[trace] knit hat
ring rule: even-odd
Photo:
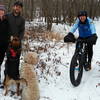
[[[82,16],[86,16],[87,18],[87,11],[81,11],[78,13],[78,17]]]
[[[16,1],[14,4],[14,6],[18,6],[23,7],[23,3],[20,1]]]
[[[0,5],[0,10],[4,10],[5,12],[6,8],[5,10],[5,5]]]

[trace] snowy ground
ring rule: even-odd
[[[36,70],[38,74],[39,84],[41,96],[40,100],[100,100],[100,86],[96,87],[97,84],[100,83],[100,66],[98,62],[100,62],[100,49],[99,51],[100,45],[99,46],[100,38],[100,34],[99,36],[100,30],[100,21],[95,21],[98,37],[99,37],[97,43],[94,47],[94,54],[92,64],[92,70],[88,72],[84,71],[83,73],[83,77],[81,83],[78,87],[73,87],[71,83],[70,84],[69,73],[69,67],[71,58],[74,52],[75,46],[75,44],[66,44],[61,41],[56,43],[48,41],[49,42],[38,42],[34,40],[34,41],[30,43],[31,48],[34,48],[35,46],[39,47],[37,46],[43,47],[46,43],[46,50],[43,52],[39,52],[39,56],[40,60],[39,64],[35,67],[37,68]],[[3,90],[0,90],[0,100],[19,100],[18,97],[14,96],[16,97],[3,96]],[[60,25],[60,27],[56,25],[56,29],[54,28],[52,29],[58,30],[61,32],[60,28],[63,29],[62,32],[63,33],[64,33],[66,28],[68,33],[69,28],[70,27],[65,27],[65,24],[64,27]]]

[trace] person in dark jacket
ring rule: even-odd
[[[22,10],[23,6],[22,2],[18,1],[16,1],[13,6],[12,8],[12,12],[8,14],[7,13],[8,20],[10,27],[10,35],[12,36],[16,34],[18,35],[21,40],[23,39],[25,27],[25,20],[21,15]]]
[[[25,20],[21,15],[22,10],[23,6],[22,2],[18,1],[17,1],[13,4],[12,8],[12,12],[8,14],[7,15],[8,21],[10,28],[9,32],[10,30],[10,39],[12,39],[14,35],[17,35],[20,40],[22,40],[24,35],[25,25]],[[17,67],[18,65],[17,70],[19,70],[20,59],[21,51],[18,57],[17,55]],[[19,71],[16,72],[18,73],[16,73],[18,77],[15,79],[19,79],[20,75],[19,76]]]
[[[0,87],[1,85],[1,66],[5,56],[6,51],[8,46],[9,36],[9,29],[8,31],[9,27],[9,26],[7,18],[5,14],[5,6],[4,5],[0,5]]]
[[[87,41],[87,45],[88,49],[87,47],[88,56],[87,54],[88,58],[88,62],[85,68],[86,71],[89,71],[91,68],[91,62],[93,54],[93,45],[96,44],[97,37],[96,32],[95,26],[92,20],[92,18],[91,20],[88,16],[87,18],[87,12],[85,11],[80,11],[78,15],[78,17],[75,23],[71,29],[67,36],[65,36],[64,41],[67,42],[72,42],[70,41],[75,42],[75,39],[73,34],[78,28],[79,34],[78,40],[79,39],[84,39]],[[77,49],[79,41],[78,43],[77,41],[76,45],[76,49]]]

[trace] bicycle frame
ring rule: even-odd
[[[76,46],[76,51],[74,52],[77,52],[79,56],[79,60],[81,56],[82,57],[83,55],[84,66],[86,62],[87,64],[87,44],[85,40],[78,40],[77,43],[78,41],[77,45],[79,46]]]

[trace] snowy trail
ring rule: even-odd
[[[70,82],[69,77],[67,72],[67,75],[65,71],[65,74],[63,74],[62,76],[64,79],[61,81],[60,82],[61,78],[58,82],[58,86],[57,83],[55,86],[54,84],[50,85],[47,86],[43,94],[44,95],[51,98],[49,99],[52,100],[67,100],[65,99],[70,100],[99,100],[100,98],[100,87],[96,87],[96,86],[98,83],[100,79],[98,68],[99,70],[99,68],[96,64],[93,69],[89,72],[86,72],[84,71],[82,80],[81,84],[77,87],[73,87]],[[63,75],[65,75],[67,76],[66,79]],[[50,93],[49,95],[47,91],[50,91]],[[40,100],[45,100],[47,99],[43,99],[43,98]],[[52,89],[53,87],[53,91]],[[49,100],[48,98],[47,100]]]
[[[85,74],[83,78],[84,82],[85,83],[82,82],[81,84],[83,88],[81,91],[80,95],[79,93],[79,98],[77,99],[82,100],[84,100],[84,96],[85,98],[85,100],[95,100],[99,100],[98,97],[100,98],[100,92],[93,91],[96,90],[100,87],[97,87],[96,89],[96,85],[99,79],[98,74],[99,76],[98,69],[96,68],[98,66],[94,66],[96,67],[91,70],[91,72],[85,73],[83,74]],[[84,80],[84,78],[85,78],[85,79]],[[88,91],[87,92],[87,90],[88,90]],[[97,98],[96,99],[96,97],[97,97]]]

